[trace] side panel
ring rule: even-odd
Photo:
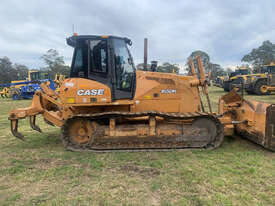
[[[107,103],[111,102],[111,91],[109,87],[103,84],[96,81],[91,80],[82,78],[70,78],[65,80],[60,89],[60,98],[62,103],[67,104],[88,104],[86,105],[93,103]]]
[[[200,101],[197,88],[196,86],[191,87],[190,83],[194,78],[190,76],[182,76],[173,74],[153,72],[143,71],[137,71],[137,87],[135,96],[134,100],[134,104],[131,108],[131,111],[144,111],[153,110],[163,112],[193,112],[200,111]]]

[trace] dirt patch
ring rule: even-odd
[[[125,166],[120,166],[119,169],[121,172],[129,174],[133,173],[141,175],[141,176],[152,177],[160,175],[161,173],[160,171],[154,168],[141,168],[135,165],[123,165]]]
[[[37,158],[39,159],[35,159],[35,164],[31,165],[33,166],[33,169],[37,169],[46,170],[52,168],[56,168],[54,167],[69,165],[69,166],[80,167],[80,165],[78,164],[73,163],[69,161],[59,159],[43,158]]]
[[[50,159],[44,158],[46,159],[38,159],[38,162],[48,164],[46,163],[50,163],[54,160],[52,159]]]

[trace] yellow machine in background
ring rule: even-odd
[[[24,80],[15,80],[10,82],[12,83],[6,85],[10,85],[8,86],[3,87],[0,93],[1,97],[6,98],[7,98],[15,94],[19,95],[21,87],[23,87],[31,84],[36,81],[44,79],[49,79],[49,77],[48,73],[39,71],[37,70],[29,70],[28,73],[28,77]]]
[[[257,74],[258,75],[253,76],[247,80],[245,87],[246,92],[249,93],[260,95],[265,95],[270,94],[270,93],[275,91],[275,63],[271,62],[270,64],[261,66],[260,69],[261,75]]]
[[[18,83],[22,82],[23,83],[23,82],[32,81],[44,79],[48,79],[50,78],[48,73],[46,72],[44,72],[36,70],[29,70],[28,73],[28,77],[24,80],[15,80],[10,82],[13,83]],[[14,87],[19,88],[20,86],[24,86],[27,85],[26,83],[25,85],[23,84],[21,85],[16,86]]]
[[[258,78],[262,78],[266,77],[266,70],[261,69],[261,70],[256,73],[251,73],[248,69],[244,68],[242,70],[238,70],[232,73],[228,81],[225,81],[224,86],[224,90],[227,91],[231,91],[233,88],[235,91],[239,91],[241,87],[247,88],[251,81],[253,81]],[[252,93],[253,91],[246,90],[248,94],[249,93]]]
[[[214,86],[215,86],[223,88],[223,86],[225,78],[224,76],[217,76],[216,81],[215,79]]]
[[[4,98],[8,98],[9,97],[10,89],[9,87],[4,87],[0,92],[1,97]]]
[[[224,81],[223,85],[224,91],[230,91],[235,87],[236,87],[246,80],[248,75],[252,74],[251,73],[248,68],[244,67],[240,67],[230,74],[229,75],[229,79],[225,80]]]
[[[56,74],[54,79],[55,85],[56,90],[55,90],[58,94],[60,92],[60,88],[62,84],[65,80],[65,75],[61,74]]]
[[[32,70],[28,71],[28,77],[24,80],[15,80],[10,82],[12,83],[4,84],[0,85],[1,88],[2,86],[2,90],[0,92],[1,97],[4,98],[12,97],[15,100],[23,98],[31,98],[36,89],[40,90],[40,86],[39,86],[41,82],[46,82],[47,86],[51,85],[51,88],[54,88],[56,92],[59,92],[61,84],[63,83],[65,79],[65,75],[60,74],[56,74],[54,80],[52,80],[47,72],[40,71],[36,70]],[[54,85],[52,85],[53,83],[54,81]]]

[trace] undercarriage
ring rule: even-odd
[[[199,148],[212,149],[218,147],[222,143],[224,134],[222,125],[218,119],[211,114],[203,113],[165,113],[150,111],[152,112],[112,112],[92,114],[87,114],[77,115],[67,120],[62,127],[62,141],[67,149],[75,151],[83,150],[88,151],[132,150],[155,150],[170,149]]]

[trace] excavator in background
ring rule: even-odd
[[[41,91],[36,91],[30,107],[13,110],[9,112],[9,119],[11,123],[11,133],[18,138],[24,141],[24,137],[18,130],[18,120],[29,117],[31,128],[39,132],[42,130],[36,125],[36,115],[42,115],[45,121],[51,125],[61,127],[61,138],[65,148],[74,151],[102,151],[127,150],[127,151],[180,149],[185,148],[202,148],[207,149],[219,147],[222,143],[225,135],[233,135],[235,130],[241,133],[247,132],[247,137],[268,149],[275,150],[275,142],[273,130],[275,120],[269,115],[275,112],[274,105],[253,104],[244,99],[233,91],[220,99],[220,114],[213,114],[207,88],[207,82],[200,56],[188,61],[191,71],[191,76],[185,76],[168,73],[160,73],[146,68],[142,71],[136,70],[128,46],[132,44],[131,39],[113,36],[75,35],[66,39],[68,44],[74,48],[70,75],[61,86],[59,95],[45,84],[41,84]],[[145,41],[144,65],[147,65],[147,41]],[[206,98],[208,104],[204,104],[201,98],[203,94]],[[256,117],[260,117],[265,124],[258,125],[259,121]],[[197,67],[193,66],[196,60]]]
[[[273,62],[269,63],[271,64],[261,66],[260,69],[260,71],[261,75],[254,75],[248,78],[247,79],[245,86],[245,91],[250,94],[265,95],[267,95],[275,91],[275,63]]]

